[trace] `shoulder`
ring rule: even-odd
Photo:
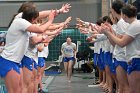
[[[76,46],[76,44],[74,43],[71,44],[74,46]]]
[[[120,34],[124,34],[126,30],[129,25],[130,24],[126,23],[123,19],[120,19],[117,24],[116,31],[116,33]]]
[[[117,24],[120,28],[121,27],[125,26],[126,27],[130,25],[127,23],[121,18],[118,22]]]
[[[16,18],[16,20],[15,18],[13,22],[18,23],[22,23],[22,24],[26,23],[30,23],[30,22],[22,18]]]
[[[127,30],[126,33],[128,35],[134,38],[138,35],[140,34],[140,21],[138,20],[137,20],[131,24],[130,25]]]
[[[66,45],[66,42],[65,42],[61,45],[64,46]]]
[[[22,13],[20,13],[16,15],[15,18],[15,19],[18,18],[22,18]]]

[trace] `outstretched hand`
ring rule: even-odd
[[[89,33],[87,29],[85,28],[80,27],[79,30],[82,34],[88,34]]]
[[[61,27],[55,30],[57,33],[57,35],[56,36],[62,32],[64,27]]]
[[[53,21],[56,15],[57,15],[57,11],[55,10],[51,10],[50,14],[49,15],[48,20]]]
[[[101,32],[99,33],[104,33],[104,34],[109,31],[110,31],[110,29],[107,25],[103,24],[101,24]]]
[[[65,4],[64,3],[60,9],[59,8],[60,13],[65,13],[69,12],[69,11],[71,7],[72,6],[68,3]]]
[[[68,26],[68,25],[72,19],[72,17],[68,17],[63,23],[64,28],[67,28]]]
[[[69,24],[72,19],[72,17],[68,17],[65,21],[64,23],[67,25],[68,24]]]
[[[81,18],[76,18],[77,23],[81,25],[85,24],[83,23],[85,22],[80,19]]]

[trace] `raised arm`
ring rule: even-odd
[[[47,22],[42,25],[38,25],[34,24],[30,26],[26,29],[27,31],[37,33],[41,33],[45,32],[52,23],[54,19],[56,12],[55,10],[52,10],[49,16],[48,21],[49,22]]]
[[[61,8],[57,10],[57,14],[64,13],[70,12],[69,11],[71,7],[70,4],[66,3],[67,4],[63,4]],[[49,13],[50,15],[51,10],[46,10],[39,12],[39,19],[42,19],[48,17]]]

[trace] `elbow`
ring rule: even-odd
[[[41,27],[37,27],[39,28],[35,30],[38,30],[39,33],[41,33],[45,32],[46,29],[40,26]]]
[[[40,29],[39,32],[42,33],[46,31],[44,29]]]
[[[32,43],[34,45],[39,44],[37,43],[41,43],[40,42],[36,40],[32,40],[31,44]]]
[[[125,43],[121,43],[117,45],[120,46],[122,48],[126,46],[126,44]]]
[[[37,40],[33,43],[36,44],[41,43],[43,41],[41,40]]]

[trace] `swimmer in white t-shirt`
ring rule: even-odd
[[[130,89],[129,93],[139,93],[140,81],[140,65],[139,67],[140,61],[140,47],[139,49],[140,45],[140,21],[136,19],[137,11],[137,10],[134,6],[130,5],[127,5],[122,8],[122,18],[126,21],[124,22],[128,22],[130,24],[127,29],[125,34],[121,37],[123,38],[119,38],[115,36],[108,31],[104,31],[105,34],[114,41],[117,45],[121,47],[125,47],[126,45],[126,50],[125,54],[127,59],[128,66],[127,70],[128,74],[128,78]]]
[[[9,93],[19,93],[21,92],[20,81],[20,71],[19,66],[26,50],[27,50],[28,39],[29,37],[27,33],[29,30],[29,32],[42,33],[47,29],[48,24],[46,22],[45,24],[41,26],[33,25],[33,24],[36,20],[39,14],[39,12],[34,9],[30,8],[32,9],[28,9],[22,13],[22,18],[18,18],[14,19],[7,32],[6,39],[6,43],[3,51],[0,58],[0,76],[4,78],[5,82],[8,92]],[[51,16],[50,14],[49,21],[52,22],[53,20],[55,15],[55,11],[52,11]]]
[[[68,37],[65,43],[62,44],[61,51],[63,58],[64,65],[66,73],[68,80],[68,82],[71,82],[71,78],[72,72],[73,63],[76,57],[76,44],[72,42],[71,38],[69,37]]]

